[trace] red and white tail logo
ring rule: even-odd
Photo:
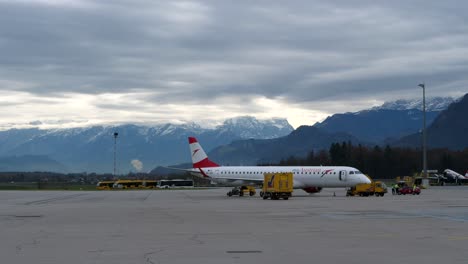
[[[194,168],[218,167],[219,167],[219,165],[209,160],[208,157],[205,152],[201,146],[198,142],[196,138],[192,137],[188,137],[190,149],[192,159],[193,167]]]

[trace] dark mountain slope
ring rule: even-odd
[[[305,157],[311,150],[316,151],[329,148],[332,143],[337,142],[349,141],[356,145],[359,141],[355,137],[342,133],[328,133],[318,128],[310,126],[301,126],[289,135],[281,138],[264,140],[244,140],[236,141],[230,144],[216,148],[209,153],[210,159],[221,164],[228,165],[255,165],[259,163],[266,163],[277,162],[282,159],[290,156]]]
[[[468,93],[461,100],[450,105],[446,110],[441,113],[427,129],[427,143],[429,147],[436,148],[447,148],[457,150],[463,149],[468,147]],[[421,147],[422,138],[420,133],[415,133],[394,142],[392,145],[399,146]]]

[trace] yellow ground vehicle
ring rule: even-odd
[[[108,190],[113,188],[113,183],[114,185],[115,181],[101,181],[97,183],[96,188],[96,189],[101,190]]]
[[[150,189],[157,188],[157,185],[158,181],[154,180],[143,180],[142,184],[142,188]]]
[[[242,196],[249,194],[248,195],[252,196],[256,194],[256,191],[254,187],[252,186],[239,186],[241,187],[236,187],[234,188],[226,194],[230,197],[233,195],[237,195]]]
[[[388,192],[387,187],[385,183],[380,181],[372,181],[371,183],[367,184],[361,183],[363,184],[358,184],[355,186],[347,190],[346,196],[353,196],[357,195],[362,196],[367,196],[371,195],[380,196],[384,197],[384,194]]]
[[[127,188],[136,189],[138,188],[142,189],[146,189],[157,188],[157,181],[155,180],[115,180],[113,181],[102,181],[97,183],[96,187],[99,191],[100,190],[121,189],[129,189]]]
[[[119,180],[114,182],[113,188],[122,189],[130,189],[143,188],[143,181],[141,180]]]
[[[262,191],[259,195],[264,199],[271,198],[273,200],[277,200],[281,198],[286,200],[292,196],[293,188],[293,173],[264,173],[264,179]]]

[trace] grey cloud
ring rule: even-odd
[[[29,122],[30,125],[34,125],[35,126],[40,125],[43,123],[41,121],[35,120],[37,121],[33,121]]]
[[[0,47],[2,51],[0,79],[25,82],[34,84],[15,88],[44,96],[70,92],[93,94],[140,91],[155,93],[143,99],[153,103],[202,104],[214,98],[261,96],[269,98],[283,98],[292,102],[303,103],[329,100],[370,98],[382,99],[403,94],[412,97],[420,95],[418,90],[408,92],[411,86],[422,80],[432,83],[430,91],[435,95],[466,92],[468,65],[468,30],[465,25],[468,21],[468,4],[460,1],[319,1],[240,1],[230,2],[214,1],[78,1],[76,5],[46,5],[44,1],[37,3],[0,1]],[[113,108],[112,104],[101,103],[98,107]]]

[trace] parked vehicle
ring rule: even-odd
[[[408,194],[419,195],[421,193],[421,189],[418,187],[412,188],[414,187],[407,186],[405,186],[398,189],[398,193],[396,194],[401,195],[401,194],[405,195]]]
[[[356,195],[363,196],[370,196],[375,195],[376,197],[380,196],[384,197],[384,194],[388,192],[386,184],[384,182],[378,181],[374,182],[374,181],[370,183],[357,184],[356,186],[352,187],[347,190],[346,196],[352,196]]]
[[[417,186],[413,185],[413,187],[409,186],[405,181],[400,181],[395,184],[397,185],[396,187],[398,188],[392,187],[392,192],[393,194],[402,195],[402,194],[404,195],[408,194],[419,195],[421,192],[421,188]]]
[[[262,191],[259,195],[264,199],[271,198],[273,200],[277,200],[281,198],[285,200],[289,199],[292,195],[293,189],[293,173],[264,173],[264,181]]]
[[[96,189],[101,190],[108,190],[112,189],[115,181],[101,181],[97,183],[96,188]]]
[[[226,194],[230,197],[234,195],[244,196],[244,194],[247,195],[254,196],[256,193],[256,191],[254,187],[252,186],[238,186],[240,187],[235,187],[230,191]]]
[[[194,181],[192,180],[176,179],[172,179],[174,180],[161,180],[157,182],[157,187],[160,188],[168,189],[169,188],[189,188],[194,187]]]

